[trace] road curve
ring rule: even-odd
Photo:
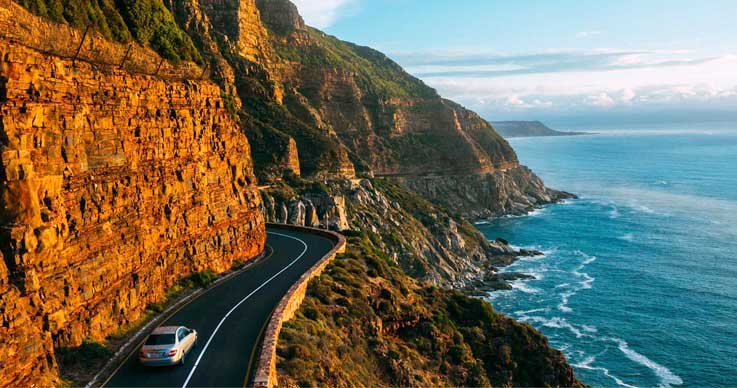
[[[267,243],[273,250],[271,257],[238,275],[213,288],[182,308],[161,325],[181,325],[196,329],[199,334],[198,346],[189,353],[183,366],[155,368],[145,368],[139,365],[137,359],[138,347],[105,384],[109,387],[243,387],[249,383],[251,368],[255,367],[258,356],[259,337],[267,324],[273,310],[292,285],[334,247],[333,241],[314,234],[276,228],[267,228]]]

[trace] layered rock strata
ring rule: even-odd
[[[248,141],[225,108],[217,85],[203,81],[173,82],[112,69],[104,72],[92,65],[53,57],[3,40],[0,44],[0,131],[2,143],[2,227],[0,241],[4,260],[0,263],[0,362],[13,368],[0,367],[0,386],[46,385],[55,374],[54,348],[79,345],[85,338],[100,340],[123,325],[137,319],[148,303],[162,299],[166,288],[188,275],[202,270],[225,271],[237,260],[251,259],[264,249],[265,229],[254,177]]]
[[[256,1],[276,54],[273,61],[282,64],[278,78],[284,85],[284,107],[294,118],[326,136],[323,142],[334,143],[334,147],[314,147],[296,137],[301,156],[307,160],[321,159],[342,160],[337,171],[335,164],[303,163],[303,176],[321,178],[336,174],[350,177],[351,165],[358,174],[388,177],[438,204],[457,210],[470,218],[483,218],[508,214],[522,214],[542,205],[567,197],[566,193],[550,190],[528,169],[520,165],[515,152],[487,121],[456,103],[440,97],[435,90],[408,74],[397,64],[378,51],[339,40],[306,26],[292,4],[286,0]],[[346,156],[335,158],[342,153]]]

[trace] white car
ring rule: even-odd
[[[163,366],[183,364],[186,356],[196,345],[198,336],[196,331],[182,326],[163,326],[157,328],[150,334],[141,348],[139,354],[139,360],[142,365],[147,366]]]

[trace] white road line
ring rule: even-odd
[[[304,248],[300,255],[291,262],[285,267],[267,280],[240,301],[225,314],[216,327],[201,351],[187,378],[182,387],[182,388],[186,388],[198,365],[207,350],[208,347],[222,325],[231,314],[243,303],[253,295],[294,264],[303,257],[307,250],[307,244],[302,240],[298,238],[284,234],[273,232],[267,232],[267,234],[277,235],[295,240],[301,242]]]

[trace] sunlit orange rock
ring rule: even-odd
[[[209,269],[219,272],[229,269],[235,260],[247,260],[259,254],[264,247],[265,229],[255,182],[248,141],[225,108],[219,87],[208,81],[167,81],[111,68],[96,68],[89,64],[41,54],[23,46],[0,40],[0,121],[2,194],[0,289],[0,386],[49,385],[56,373],[53,348],[79,345],[85,337],[99,340],[140,316],[148,303],[162,299],[166,288],[193,272]]]

